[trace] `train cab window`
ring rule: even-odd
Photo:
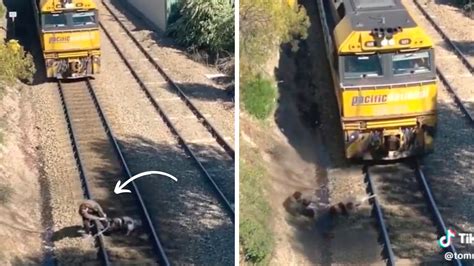
[[[79,12],[81,13],[76,13],[72,14],[72,18],[73,26],[77,27],[78,26],[92,26],[96,25],[96,21],[95,14],[94,12]]]
[[[382,76],[382,71],[381,60],[379,55],[373,54],[375,55],[347,56],[343,56],[344,72],[344,78],[352,79],[357,78],[362,78],[375,77]]]
[[[43,24],[44,28],[51,28],[66,27],[67,23],[67,17],[66,15],[61,13],[62,14],[47,14],[43,15]]]
[[[393,75],[404,75],[422,73],[427,73],[432,71],[430,53],[427,51],[420,51],[422,52],[408,53],[394,54],[392,58],[393,64]]]

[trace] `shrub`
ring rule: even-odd
[[[242,80],[241,92],[242,100],[243,105],[247,112],[259,119],[265,119],[272,113],[274,106],[276,95],[276,89],[273,83],[270,79],[265,78],[260,74],[255,76],[248,79]]]
[[[266,264],[273,249],[274,244],[274,240],[269,221],[271,216],[270,206],[263,196],[262,185],[264,181],[265,169],[261,166],[261,162],[256,153],[248,149],[248,147],[242,147],[241,150],[243,150],[241,164],[241,177],[240,204],[241,208],[240,231],[240,238],[239,238],[244,255],[246,261],[253,263]]]
[[[187,47],[192,47],[207,50],[213,56],[218,58],[222,54],[228,55],[234,53],[234,8],[231,0],[187,0],[182,3],[178,17],[175,22],[171,23],[168,28],[168,34],[176,39],[178,43]]]
[[[35,69],[32,56],[24,51],[23,47],[19,45],[16,40],[12,40],[5,44],[0,44],[0,79],[3,85],[7,85],[12,83],[15,79],[19,79],[26,80],[31,82],[35,71]]]
[[[285,3],[287,1],[261,0],[240,0],[240,41],[241,68],[246,72],[249,68],[253,73],[258,72],[259,68],[265,64],[273,53],[277,50],[281,43],[285,43],[297,38],[305,39],[307,36],[307,30],[310,24],[309,19],[304,8],[300,7],[293,7]]]
[[[271,252],[273,248],[273,240],[272,235],[269,229],[262,224],[255,221],[251,219],[243,219],[243,221],[240,221],[240,236],[245,256],[245,260],[254,263],[260,263],[266,260]]]

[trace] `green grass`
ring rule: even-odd
[[[273,112],[275,104],[275,99],[277,95],[275,86],[273,81],[260,75],[255,76],[244,80],[241,89],[241,94],[243,106],[246,111],[250,114],[258,119],[263,120],[267,118]]]
[[[267,265],[274,246],[274,239],[270,224],[271,210],[269,204],[265,199],[263,188],[265,181],[265,177],[266,173],[258,154],[254,151],[250,151],[248,147],[242,146],[241,149],[242,158],[240,164],[241,169],[240,174],[240,241],[246,261],[253,264],[263,265]]]

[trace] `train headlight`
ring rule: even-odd
[[[401,39],[399,42],[400,45],[409,45],[411,43],[411,39]]]
[[[375,42],[373,41],[367,41],[369,42],[365,42],[365,46],[368,47],[375,47]]]
[[[99,65],[100,65],[100,57],[98,56],[94,56],[93,59],[93,63]]]
[[[349,136],[349,137],[348,141],[351,142],[352,142],[358,139],[359,135],[359,132],[355,131],[356,132],[352,132]]]

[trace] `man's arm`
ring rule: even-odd
[[[89,213],[85,210],[81,212],[81,215],[85,218],[91,220],[100,220],[104,219],[104,218],[94,215],[93,215]]]
[[[101,217],[106,217],[106,215],[102,208],[101,207],[97,202],[95,205],[94,203],[94,210],[96,210]]]

